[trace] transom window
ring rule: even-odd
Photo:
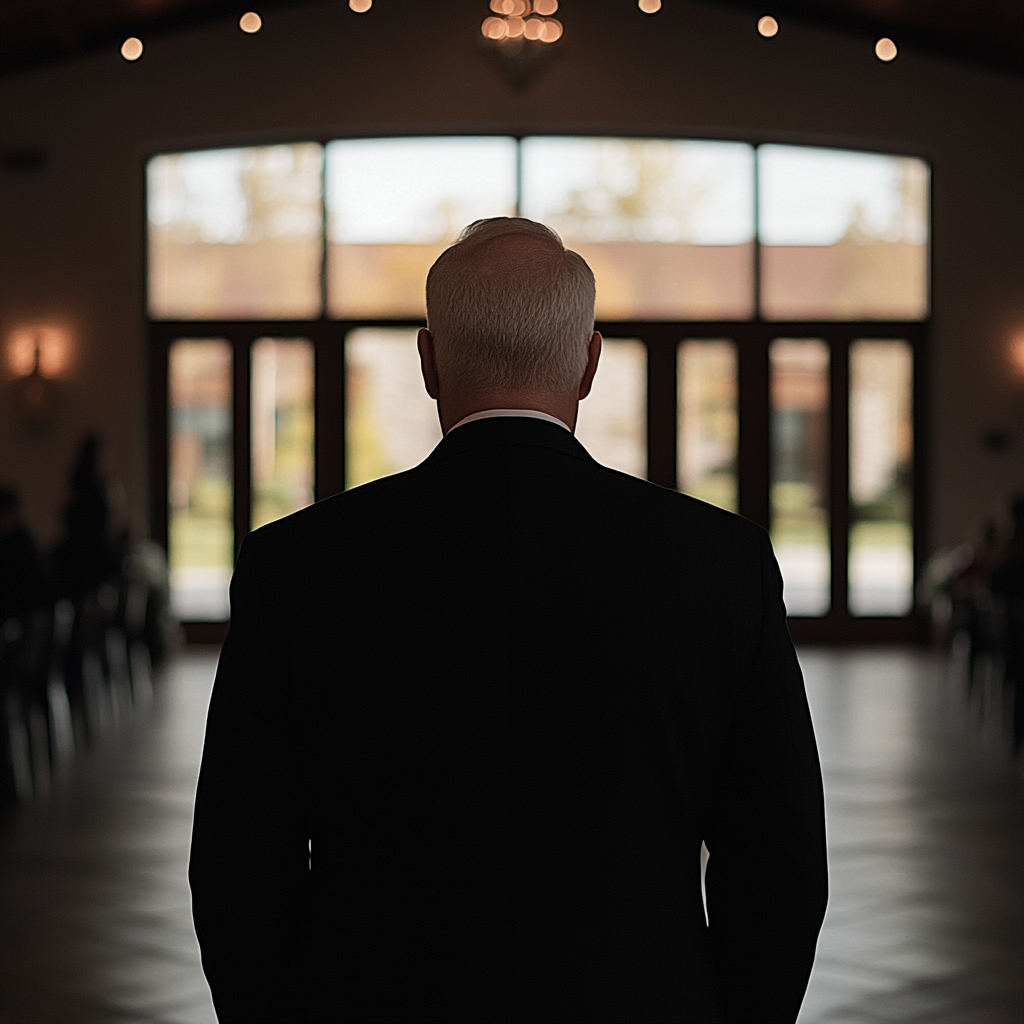
[[[232,560],[245,533],[322,497],[419,463],[441,438],[435,411],[420,382],[414,335],[424,316],[424,281],[430,265],[466,224],[480,217],[520,214],[549,224],[592,265],[597,281],[597,320],[607,343],[592,395],[582,404],[577,435],[599,461],[748,516],[771,530],[794,628],[808,637],[894,637],[910,630],[916,543],[921,528],[920,421],[915,397],[929,309],[928,166],[917,158],[831,149],[702,140],[495,136],[358,139],[157,155],[148,162],[148,300],[154,356],[154,524],[169,547],[174,605],[186,621],[224,622]]]

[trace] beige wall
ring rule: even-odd
[[[76,336],[76,361],[63,384],[60,417],[49,431],[34,433],[20,425],[13,410],[11,379],[0,375],[0,478],[21,488],[31,522],[48,541],[56,537],[67,466],[82,430],[95,427],[106,435],[108,470],[124,484],[132,530],[140,536],[147,530],[146,369],[142,268],[142,178],[145,156],[166,149],[386,132],[546,131],[673,134],[862,146],[921,155],[933,160],[935,269],[931,402],[931,540],[936,546],[960,539],[971,522],[1015,488],[1024,489],[1024,385],[1010,376],[1004,348],[1011,333],[1024,328],[1024,82],[904,51],[891,66],[873,59],[869,41],[786,23],[772,41],[760,39],[746,14],[675,0],[653,19],[639,14],[632,0],[563,0],[566,37],[560,58],[530,90],[516,94],[505,84],[475,44],[486,0],[382,0],[368,16],[355,16],[341,0],[267,12],[264,32],[247,38],[231,20],[188,33],[149,38],[140,63],[125,64],[112,50],[0,83],[0,145],[47,147],[51,158],[42,173],[0,174],[0,338],[26,319],[65,320]],[[1011,431],[1014,443],[1006,455],[983,452],[979,435],[992,426]]]

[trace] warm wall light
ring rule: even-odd
[[[1015,376],[1024,379],[1024,329],[1016,332],[1010,339],[1007,350],[1007,354],[1010,367]]]
[[[8,336],[6,350],[8,368],[14,377],[26,377],[36,373],[46,378],[57,378],[64,375],[71,363],[71,344],[68,332],[60,327],[48,325],[38,325],[16,329]]]
[[[129,37],[123,43],[120,49],[120,53],[125,60],[131,62],[137,61],[142,55],[144,47],[142,41],[136,37]]]
[[[349,5],[350,9],[357,13],[366,13],[371,9],[373,0],[349,0]]]
[[[6,350],[8,368],[16,378],[15,387],[16,404],[23,424],[28,427],[41,428],[49,426],[56,416],[58,404],[58,387],[54,379],[64,373],[70,363],[71,348],[69,334],[60,328],[51,326],[34,326],[17,329],[8,336]]]
[[[242,31],[248,34],[253,34],[259,32],[262,27],[262,20],[259,14],[253,11],[249,11],[242,15],[239,22],[239,26]]]
[[[898,51],[895,43],[887,37],[882,37],[875,43],[875,54],[882,62],[891,62],[897,55]]]
[[[778,23],[774,17],[767,15],[760,18],[757,24],[757,29],[760,35],[767,38],[773,37],[778,33],[779,29]]]
[[[655,14],[662,8],[662,0],[638,0],[638,6],[641,11],[646,14]]]

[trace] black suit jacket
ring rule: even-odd
[[[780,577],[766,533],[743,518],[598,465],[568,432],[539,420],[504,418],[474,422],[452,431],[420,467],[328,499],[246,537],[232,583],[232,620],[214,686],[197,800],[190,877],[204,965],[221,1021],[793,1022],[805,990],[827,898],[822,786],[802,679],[785,623]],[[706,882],[710,929],[702,908],[699,858],[702,839],[711,853]]]

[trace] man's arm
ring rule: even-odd
[[[308,850],[291,727],[297,710],[289,706],[290,680],[281,677],[272,648],[273,626],[261,616],[257,560],[250,537],[243,546],[231,585],[231,626],[221,655],[210,708],[195,811],[189,876],[192,890],[193,914],[205,970],[220,1023],[301,1020],[302,909],[308,877]]]
[[[801,673],[789,635],[781,595],[782,579],[766,534],[761,532],[762,620],[760,643],[749,678],[741,690],[708,816],[706,843],[710,854],[706,882],[710,935],[724,1005],[730,1021],[769,1024],[795,1021],[805,992],[828,896],[823,791],[817,752]]]

